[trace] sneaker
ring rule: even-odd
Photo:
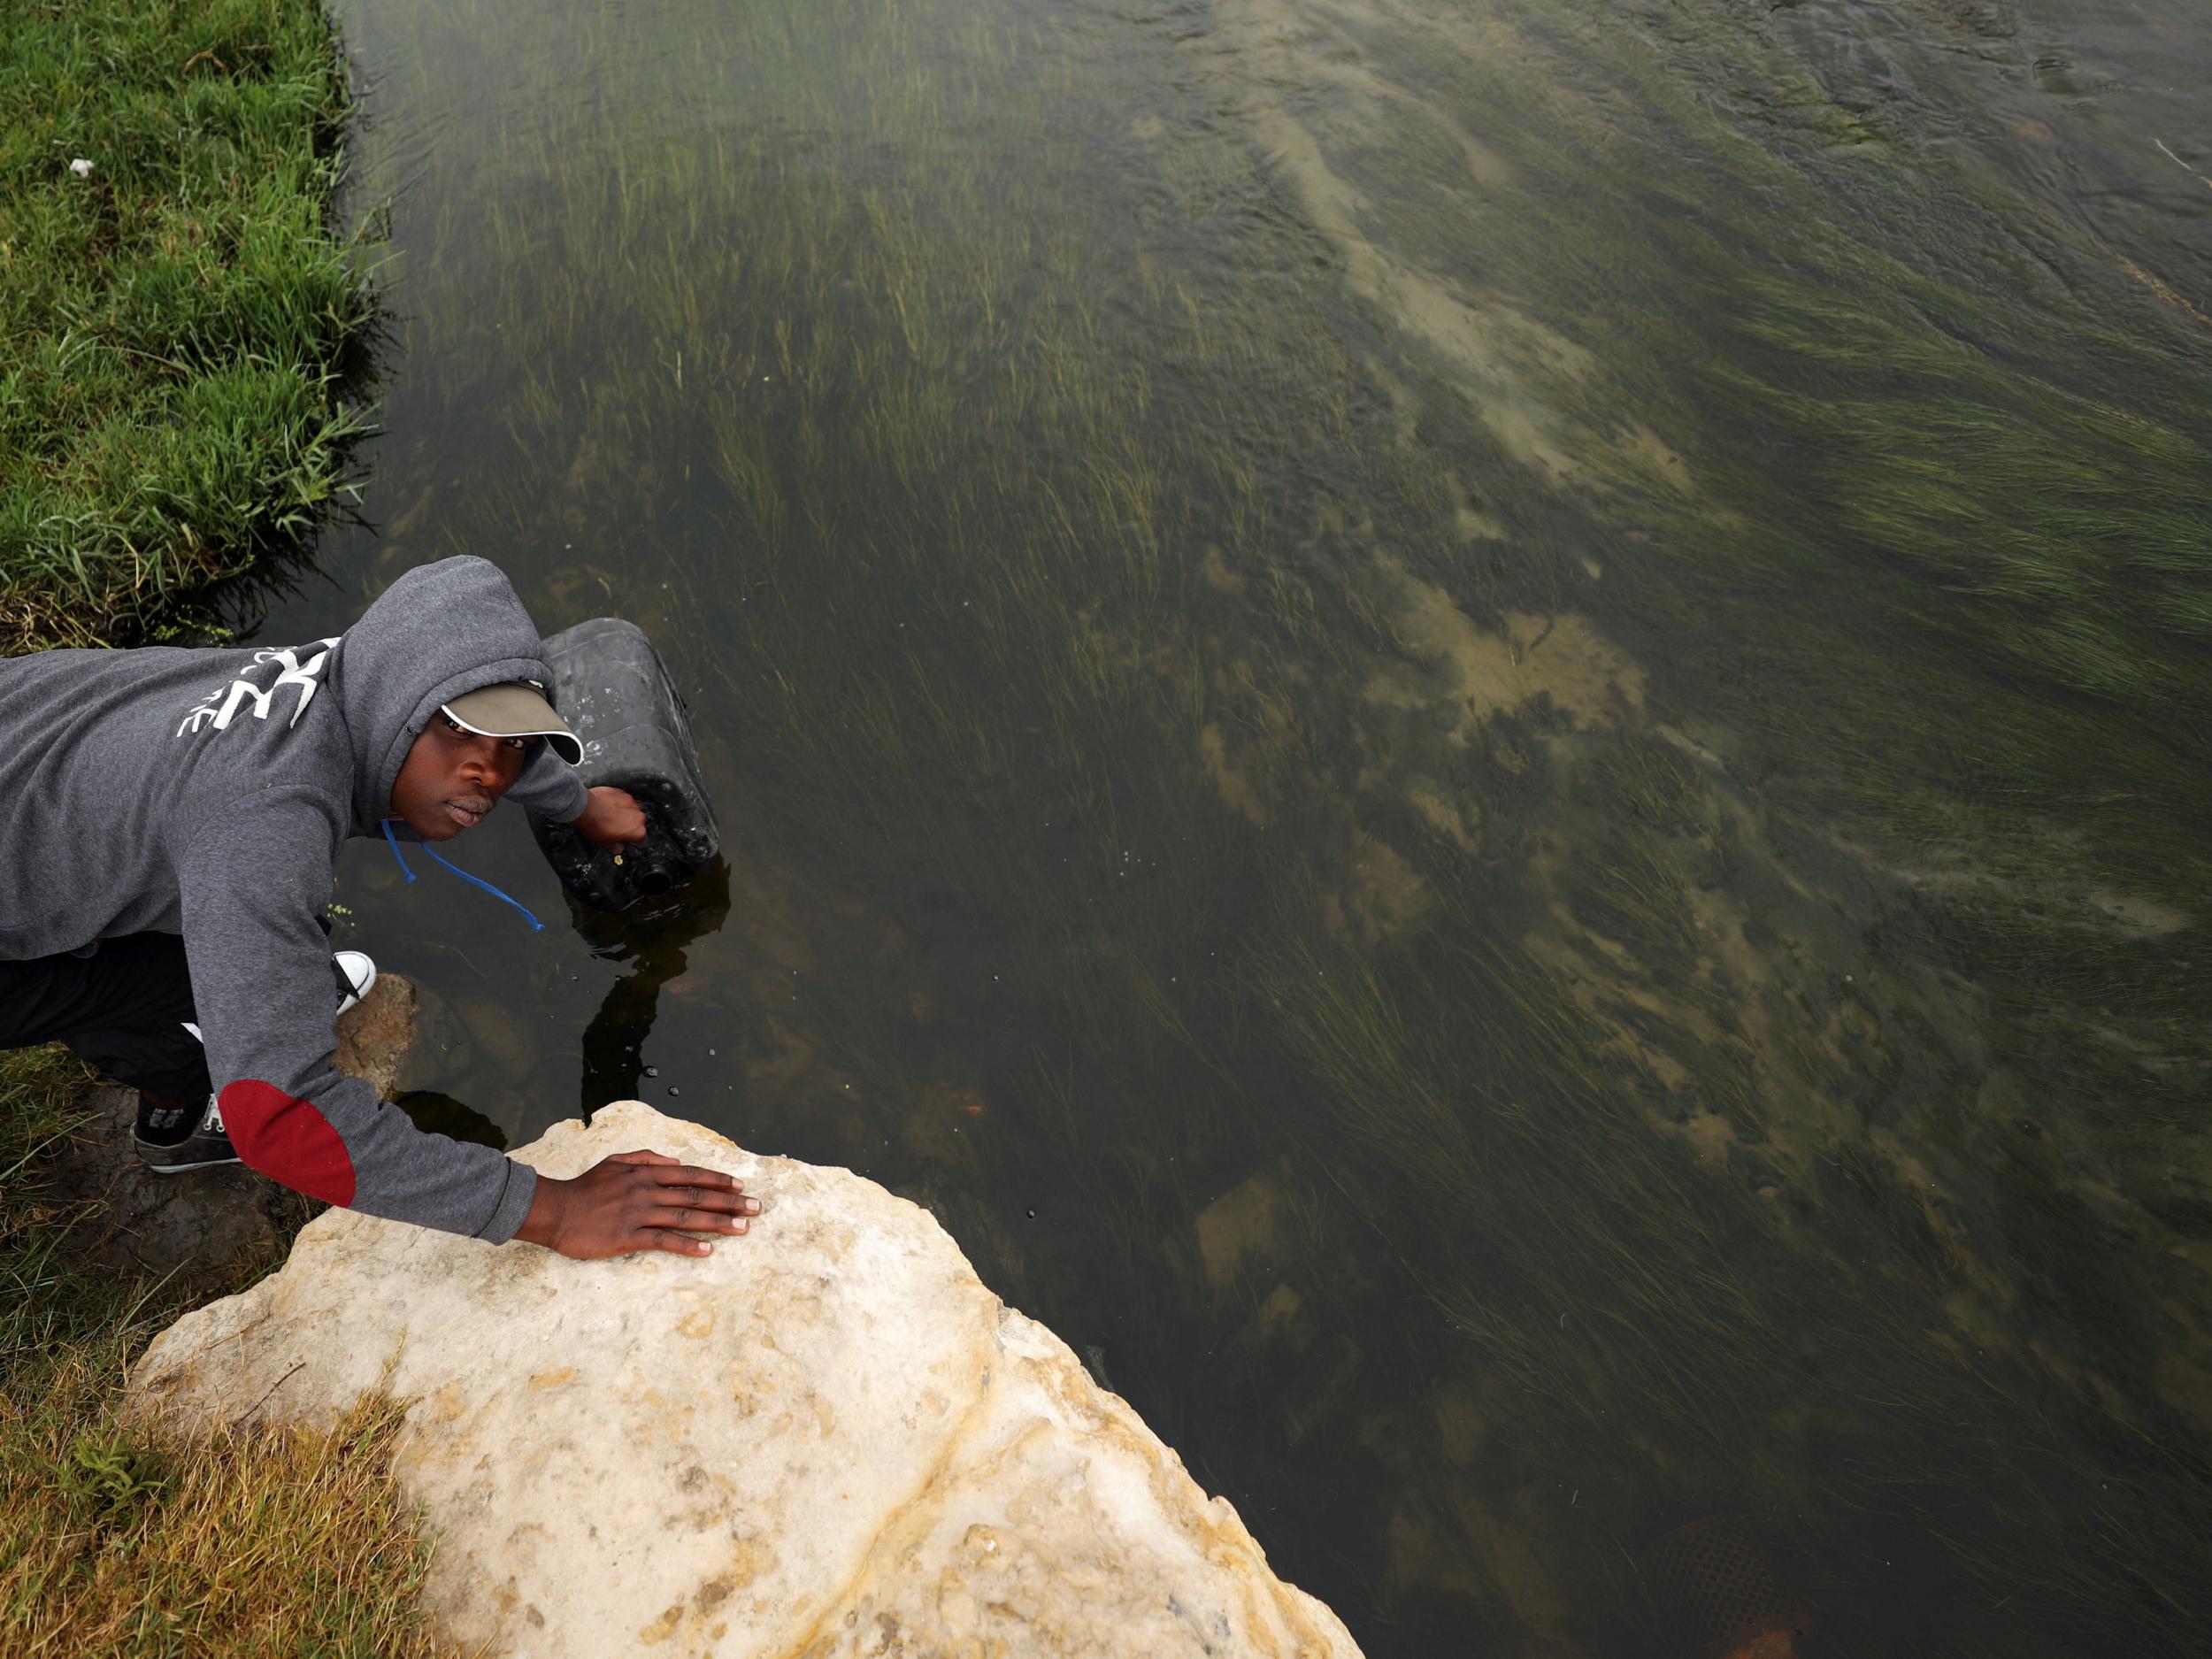
[[[171,1125],[159,1121],[163,1114],[148,1106],[142,1094],[138,1124],[134,1133],[134,1147],[141,1162],[155,1173],[170,1174],[241,1162],[227,1133],[216,1096],[210,1095],[196,1126],[180,1139],[170,1140]],[[338,1000],[336,1012],[342,1015],[368,995],[378,978],[373,961],[364,953],[349,950],[334,953],[332,961]],[[196,1039],[201,1034],[196,1025],[187,1025]]]
[[[333,954],[332,962],[339,998],[336,1012],[342,1016],[369,995],[378,978],[376,966],[369,956],[360,951],[342,950]]]
[[[195,1128],[180,1141],[169,1143],[150,1140],[134,1132],[134,1147],[141,1162],[155,1173],[168,1174],[241,1162],[226,1132],[217,1099],[211,1094]],[[147,1115],[142,1102],[142,1119]]]

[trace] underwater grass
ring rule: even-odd
[[[350,106],[330,27],[317,0],[198,0],[173,6],[99,0],[81,4],[12,4],[0,33],[0,104],[12,112],[0,133],[0,332],[11,343],[0,376],[0,650],[127,641],[176,624],[172,602],[317,526],[343,488],[344,449],[366,420],[339,386],[349,353],[362,344],[373,309],[356,249],[330,233],[330,201],[342,166],[337,139]]]
[[[2077,242],[2057,256],[2075,280],[2018,280],[1998,227],[2034,211],[1970,154],[1910,149],[1916,111],[1851,108],[1834,58],[1718,4],[1674,8],[1663,47],[1610,7],[1470,8],[1491,34],[1301,12],[1322,56],[1417,95],[1343,93],[1308,58],[1256,66],[1139,32],[1097,38],[1023,10],[664,6],[649,29],[593,12],[529,53],[500,112],[428,157],[408,279],[441,343],[413,361],[440,508],[428,549],[533,548],[562,622],[617,608],[641,621],[731,733],[746,831],[895,919],[937,1011],[845,1010],[837,1041],[876,1062],[886,1141],[904,1082],[972,1078],[992,1112],[926,1173],[958,1233],[1068,1337],[1102,1344],[1116,1383],[1249,1515],[1285,1575],[1333,1600],[1374,1651],[1439,1652],[1475,1627],[1586,1652],[1630,1651],[1643,1626],[1622,1551],[1706,1506],[1776,1516],[1846,1651],[2066,1652],[2087,1638],[2186,1651],[2202,1619],[2201,1420],[2185,1391],[2202,1159],[2187,1105],[2207,1069],[2194,899],[2208,849],[2185,738],[2199,715],[2203,421],[2169,319]],[[1494,639],[1515,613],[1588,620],[1645,675],[1642,696],[1584,714],[1543,698],[1468,718],[1453,663],[1422,648],[1386,553]],[[1365,204],[1355,228],[1455,294],[1534,324],[1470,369],[1347,282],[1358,257],[1318,227],[1262,104],[1274,68],[1290,115]],[[1194,1263],[1190,1217],[1279,1156],[1330,1220],[1217,1296]],[[426,20],[407,68],[432,108],[455,106],[490,17],[465,4]],[[1487,1432],[1465,1463],[1433,1455],[1440,1401],[1477,1397]],[[1898,37],[1940,103],[1976,96],[1931,38],[1918,12]],[[1499,1600],[1517,1539],[1564,1612]],[[1517,189],[1474,197],[1456,128],[1515,170]],[[1518,399],[1565,469],[1526,459],[1497,406]],[[1375,885],[1378,847],[1406,866],[1404,911]],[[1308,1311],[1271,1335],[1255,1324],[1279,1288]],[[2181,916],[2127,933],[2102,902]],[[1070,1195],[1023,1231],[1012,1194]]]

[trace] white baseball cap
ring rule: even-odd
[[[497,737],[541,737],[572,767],[583,761],[583,745],[559,718],[540,687],[533,682],[500,682],[463,695],[442,705],[442,711],[456,724],[471,732]]]

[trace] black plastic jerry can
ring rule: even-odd
[[[590,842],[568,826],[532,815],[529,821],[537,841],[564,886],[592,908],[616,912],[701,872],[718,853],[718,829],[705,792],[684,705],[650,641],[637,626],[618,618],[598,618],[579,624],[544,641],[545,656],[554,675],[553,704],[584,748],[579,776],[587,787],[613,786],[631,793],[643,810],[649,830],[645,841],[611,847]]]

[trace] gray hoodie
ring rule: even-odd
[[[341,636],[288,649],[57,650],[0,663],[0,960],[81,950],[100,940],[153,930],[183,935],[198,1018],[227,1133],[246,1164],[311,1196],[388,1217],[503,1242],[523,1223],[535,1188],[533,1172],[491,1149],[421,1131],[365,1083],[333,1070],[334,995],[326,940],[315,918],[332,896],[334,862],[344,837],[378,834],[409,747],[442,702],[487,684],[526,679],[552,685],[537,633],[503,572],[478,557],[454,557],[406,572]],[[541,743],[505,799],[565,823],[582,814],[587,793],[571,769]]]

